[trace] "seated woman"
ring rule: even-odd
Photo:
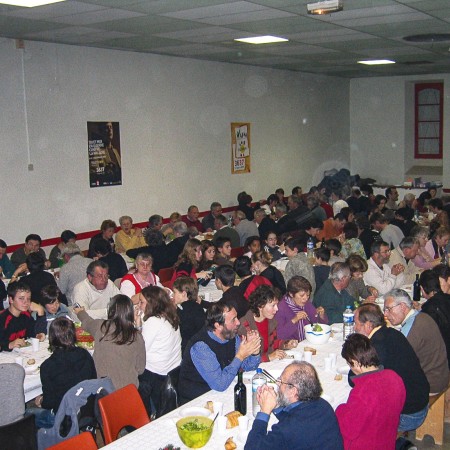
[[[199,271],[205,270],[203,271],[208,271],[215,267],[217,267],[214,261],[216,250],[214,244],[209,240],[204,240],[201,244],[202,253],[202,257],[199,264]]]
[[[361,334],[356,333],[349,336],[344,342],[341,354],[356,375],[353,379],[354,387],[350,393],[347,403],[339,405],[336,410],[336,414],[343,439],[345,449],[389,449],[400,448],[396,446],[397,430],[406,396],[406,391],[402,379],[394,371],[380,367],[380,361],[376,351],[367,337]],[[401,448],[411,448],[406,446]]]
[[[113,238],[115,231],[116,227],[116,223],[112,220],[107,219],[103,221],[100,228],[100,232],[92,237],[89,244],[88,257],[91,258],[95,257],[94,245],[97,240],[103,239],[109,242],[111,246],[111,251],[115,253],[115,246]]]
[[[123,277],[128,271],[126,263],[123,257],[117,253],[112,252],[110,244],[104,239],[99,239],[94,244],[94,250],[96,259],[100,260],[104,262],[108,265],[109,269],[108,273],[110,278],[113,282],[117,279]]]
[[[252,257],[252,269],[256,274],[268,279],[274,287],[280,290],[280,291],[283,296],[286,291],[286,287],[284,278],[280,271],[275,267],[271,265],[272,258],[269,252],[261,251],[256,253]]]
[[[177,308],[177,313],[179,318],[181,338],[182,338],[181,349],[182,347],[182,354],[190,338],[200,330],[204,326],[206,318],[205,312],[201,305],[197,303],[198,297],[198,285],[195,280],[189,277],[181,277],[176,279],[173,285],[173,294],[172,299]]]
[[[362,243],[358,238],[358,228],[356,224],[352,222],[348,222],[344,224],[342,240],[340,237],[340,240],[342,247],[340,254],[343,258],[348,258],[352,254],[356,254],[364,258],[366,257],[364,247]]]
[[[153,262],[152,266],[155,273],[158,273],[161,268],[169,267],[168,260],[167,251],[167,247],[164,240],[164,236],[161,232],[157,231],[148,230],[145,234],[145,241],[147,245],[136,249],[131,249],[126,252],[127,256],[135,260],[140,253],[150,254],[152,256]]]
[[[174,266],[174,272],[172,278],[172,284],[178,277],[190,277],[196,279],[201,279],[206,280],[211,278],[211,274],[209,271],[201,270],[198,271],[200,262],[202,257],[201,242],[195,238],[191,238],[186,243],[183,250]]]
[[[143,314],[142,334],[145,343],[146,357],[145,371],[139,378],[139,391],[149,414],[159,416],[161,404],[161,388],[168,374],[177,372],[181,362],[181,337],[178,317],[175,306],[164,289],[156,286],[150,286],[143,289],[139,295],[140,297],[139,307]],[[152,403],[155,409],[152,410]]]
[[[280,246],[277,245],[277,236],[275,232],[272,231],[268,233],[266,238],[264,242],[264,251],[268,252],[271,254],[272,258],[272,262],[276,261],[281,258],[284,257],[284,243]]]
[[[435,258],[430,254],[428,252],[425,247],[428,241],[429,231],[427,227],[419,226],[415,226],[411,231],[410,236],[416,239],[419,244],[418,252],[416,256],[413,260],[414,264],[418,267],[422,269],[431,269],[441,263],[441,257]]]
[[[143,288],[152,285],[163,287],[158,276],[152,271],[153,257],[149,254],[141,253],[137,255],[135,262],[135,271],[127,274],[122,279],[120,285],[120,292],[132,299],[133,303],[137,304],[138,300],[135,294],[139,294]]]
[[[235,260],[233,268],[235,272],[241,280],[239,286],[240,290],[247,301],[250,295],[257,287],[261,285],[265,285],[272,286],[272,283],[266,278],[262,276],[258,275],[254,275],[251,270],[252,264],[251,259],[247,256],[240,256]]]
[[[359,255],[352,254],[347,258],[346,263],[350,266],[351,278],[349,284],[346,290],[356,301],[355,307],[359,306],[359,303],[374,302],[378,296],[378,292],[377,289],[371,286],[366,286],[363,279],[363,275],[368,269],[367,261]],[[362,297],[363,301],[359,301]]]
[[[69,310],[67,306],[60,301],[62,294],[58,287],[54,285],[49,285],[44,287],[41,291],[41,305],[44,306],[47,324],[47,335],[51,324],[56,318],[61,317],[69,317]]]
[[[45,271],[45,258],[38,253],[30,253],[27,257],[26,264],[30,273],[27,275],[21,278],[21,281],[28,285],[31,290],[31,298],[34,303],[41,303],[41,291],[45,286],[52,285],[56,286],[56,282],[54,276],[50,273]]]
[[[51,251],[49,256],[50,266],[52,268],[57,268],[63,266],[64,262],[62,255],[62,250],[67,243],[76,243],[77,236],[73,231],[69,230],[64,230],[61,234],[61,240]]]
[[[425,249],[432,257],[434,259],[440,258],[441,259],[445,257],[446,253],[446,247],[449,241],[450,235],[450,229],[441,226],[436,230],[429,241],[425,244]]]
[[[244,247],[244,256],[248,256],[250,259],[254,253],[261,250],[261,240],[259,236],[251,236],[246,239]]]
[[[74,323],[66,317],[59,317],[51,323],[49,330],[49,348],[52,353],[50,357],[41,364],[40,369],[40,374],[43,394],[36,397],[35,402],[37,408],[31,408],[27,411],[34,414],[37,428],[50,428],[54,425],[55,416],[63,397],[68,390],[82,381],[97,378],[94,362],[88,351],[82,348],[76,346],[76,336]]]
[[[274,318],[278,310],[278,299],[275,292],[272,287],[263,285],[256,288],[249,298],[250,309],[240,320],[240,326],[238,332],[239,335],[247,335],[247,332],[254,330],[258,331],[262,339],[261,352],[261,361],[264,362],[285,358],[287,354],[283,351],[296,347],[298,343],[296,339],[286,341],[278,339],[277,334],[277,322]]]
[[[113,296],[108,308],[107,320],[91,318],[82,307],[73,309],[81,321],[84,329],[94,336],[95,345],[94,360],[98,377],[110,377],[115,388],[119,389],[129,384],[139,385],[138,376],[144,372],[146,358],[144,341],[142,335],[134,326],[135,314],[134,308],[130,298],[125,295],[120,294]]]
[[[121,229],[116,233],[115,240],[115,244],[116,252],[121,253],[125,253],[129,250],[145,246],[145,240],[141,228],[133,228],[133,219],[129,216],[122,216],[119,218],[119,222]]]
[[[282,298],[278,306],[278,311],[275,317],[278,323],[278,336],[282,339],[294,339],[301,342],[305,338],[304,326],[313,323],[319,323],[328,324],[328,320],[324,308],[320,307],[316,309],[310,301],[311,289],[311,285],[307,279],[301,276],[293,276],[289,281],[287,287],[287,293]]]
[[[383,195],[379,194],[375,196],[375,200],[374,201],[375,207],[372,211],[372,213],[378,212],[381,213],[385,213],[387,209],[385,205],[386,205],[387,199],[388,198]]]

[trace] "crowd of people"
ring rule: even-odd
[[[300,438],[305,445],[292,444],[292,448],[413,448],[410,442],[396,434],[416,429],[425,420],[430,398],[446,390],[449,380],[450,342],[450,271],[448,257],[450,199],[438,198],[433,187],[418,199],[408,192],[400,203],[396,187],[387,188],[384,196],[374,196],[371,186],[353,187],[350,192],[313,187],[305,195],[297,185],[286,199],[282,188],[256,204],[246,192],[239,193],[237,209],[227,219],[219,202],[212,202],[209,213],[200,220],[199,208],[191,204],[185,216],[173,212],[170,222],[164,225],[162,215],[152,215],[145,230],[134,226],[131,216],[121,216],[119,231],[114,220],[103,220],[99,233],[92,237],[86,257],[76,243],[76,234],[66,229],[47,259],[38,234],[27,235],[24,246],[8,257],[5,242],[0,239],[0,271],[10,284],[0,283],[1,300],[8,299],[8,308],[0,313],[0,350],[7,351],[24,346],[28,337],[49,338],[52,355],[41,368],[43,392],[29,411],[36,415],[37,426],[50,428],[65,391],[83,379],[109,376],[117,389],[131,383],[137,386],[150,416],[164,415],[164,388],[169,379],[176,387],[180,405],[212,389],[226,391],[239,371],[254,370],[261,362],[281,359],[305,337],[305,325],[315,323],[341,323],[344,311],[350,307],[355,313],[355,334],[346,340],[341,354],[351,367],[349,381],[353,387],[348,401],[335,411],[320,398],[321,386],[314,368],[307,363],[292,362],[281,374],[278,393],[266,386],[257,394],[261,406],[245,448],[269,448],[281,440],[286,447]],[[96,340],[94,356],[76,346],[74,320]],[[221,300],[213,304],[199,298],[199,287],[212,283],[222,292]],[[422,306],[403,289],[418,279],[425,302]],[[268,433],[267,420],[273,410],[280,422]],[[76,364],[85,368],[76,376],[67,376]],[[160,275],[170,269],[171,279],[161,282]],[[380,295],[385,299],[382,307],[374,302]],[[56,278],[47,270],[58,268]],[[389,391],[389,405],[383,393]],[[134,260],[130,270],[125,263]],[[284,270],[277,264],[286,261]]]

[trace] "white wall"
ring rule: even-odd
[[[216,199],[225,206],[236,204],[236,193],[245,190],[258,199],[281,186],[288,190],[297,184],[308,187],[322,178],[322,170],[349,165],[349,82],[345,80],[251,67],[135,53],[32,42],[25,42],[25,52],[15,49],[14,40],[0,40],[0,78],[2,119],[0,123],[0,157],[2,161],[1,236],[9,244],[20,243],[29,232],[39,233],[44,239],[57,236],[66,228],[79,232],[97,229],[103,219],[129,214],[138,222],[147,220],[150,214],[158,213],[167,216],[175,210],[185,214],[188,205],[195,202],[203,211]],[[88,177],[87,138],[86,121],[120,121],[123,186],[90,189]],[[230,175],[230,121],[251,122],[252,161],[250,175]],[[21,61],[23,55],[30,144],[30,159],[35,170],[29,173],[25,124]]]
[[[450,187],[450,121],[446,118],[450,117],[450,75],[439,74],[424,76],[362,78],[350,80],[350,121],[351,163],[352,173],[363,173],[383,184],[393,184],[402,183],[406,178],[405,174],[412,166],[443,165],[443,173],[442,180],[445,187]],[[444,156],[442,161],[414,159],[414,98],[413,83],[432,80],[444,82],[444,123],[443,150]],[[429,176],[425,179],[433,180],[442,178]]]

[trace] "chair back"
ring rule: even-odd
[[[106,445],[116,440],[120,431],[127,426],[131,426],[137,429],[150,422],[150,420],[140,395],[135,385],[130,384],[100,399],[98,403],[103,423],[103,432]]]
[[[64,441],[56,445],[50,447],[46,450],[97,450],[98,448],[96,443],[91,433],[89,432],[84,432]]]
[[[161,283],[163,283],[167,281],[170,281],[172,277],[174,272],[174,268],[172,267],[168,268],[164,268],[160,269],[158,273],[158,277],[160,278]]]
[[[231,251],[230,257],[232,258],[236,258],[242,256],[244,253],[244,247],[234,247],[236,248],[232,248]]]
[[[6,425],[24,418],[25,408],[24,384],[25,371],[23,367],[18,364],[12,363],[0,364],[0,426]]]
[[[0,427],[0,441],[2,450],[15,450],[20,449],[33,450],[37,450],[36,430],[35,419],[34,415],[30,415],[17,421]]]

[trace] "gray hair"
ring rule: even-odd
[[[315,197],[311,195],[307,197],[307,205],[312,209],[317,208],[315,207],[319,206],[319,202],[316,197]]]
[[[187,234],[188,230],[186,223],[179,221],[174,224],[173,227],[172,227],[175,234],[179,234],[183,236]]]
[[[227,219],[224,215],[220,214],[214,219],[222,226],[227,225]]]
[[[71,257],[72,256],[77,254],[81,254],[81,250],[78,245],[74,243],[68,242],[69,243],[65,244],[61,252],[61,254],[62,256],[67,255]]]
[[[163,216],[159,215],[156,214],[149,217],[148,224],[149,228],[152,228],[156,226],[160,225],[163,220]]]
[[[151,261],[149,262],[153,263],[153,256],[148,253],[140,253],[136,256],[135,260],[135,264],[136,264],[141,261]]]
[[[266,216],[266,213],[264,209],[260,208],[258,209],[254,212],[254,217],[257,218],[255,217],[259,217],[263,216],[262,217]]]
[[[413,202],[415,199],[415,195],[412,193],[408,193],[404,195],[404,201],[407,202]]]
[[[413,227],[410,233],[410,237],[416,238],[423,237],[428,238],[429,231],[427,227],[420,226],[417,226]]]
[[[404,238],[403,238],[399,245],[400,249],[402,250],[406,249],[410,249],[414,247],[416,245],[418,245],[418,242],[416,238],[414,237],[408,236]]]
[[[92,261],[88,266],[86,270],[87,275],[94,276],[95,274],[95,268],[100,267],[100,268],[109,270],[109,267],[107,263],[101,260],[94,260],[96,261]]]
[[[293,194],[288,197],[292,200],[290,201],[297,204],[297,205],[301,205],[301,200],[299,196]]]
[[[337,262],[332,265],[330,270],[329,279],[333,281],[339,281],[346,277],[350,276],[351,272],[350,271],[350,267],[347,263],[343,262]]]
[[[401,303],[403,303],[410,309],[414,308],[413,307],[413,303],[409,295],[406,291],[402,289],[396,288],[397,289],[393,289],[387,293],[383,296],[384,300],[385,300],[390,297],[394,299],[395,305],[397,305]]]
[[[119,223],[122,227],[123,222],[127,220],[131,222],[132,223],[133,221],[131,217],[126,215],[119,217]]]
[[[314,366],[307,362],[301,361],[294,361],[286,367],[294,367],[294,370],[288,379],[288,382],[294,386],[297,390],[298,401],[309,401],[316,400],[322,395],[322,387]]]
[[[285,204],[283,203],[278,203],[275,208],[276,210],[280,212],[285,213],[287,212],[287,208]]]
[[[235,213],[234,211],[235,217],[240,218],[238,219],[242,220],[246,219],[246,216],[244,212],[240,210],[236,210]]]

